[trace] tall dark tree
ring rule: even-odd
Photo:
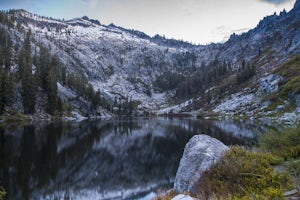
[[[12,102],[13,86],[12,78],[11,78],[10,74],[1,69],[0,70],[0,79],[1,77],[0,86],[0,112],[1,114],[4,110],[4,107],[7,106],[11,105]]]
[[[66,73],[67,75],[66,71],[66,67],[62,67],[61,72],[61,81],[63,85],[66,85],[67,83],[67,77]]]
[[[0,31],[0,49],[1,53],[0,58],[0,65],[5,67],[6,70],[9,71],[11,65],[12,59],[12,42],[11,38],[9,34],[5,29],[1,28]]]
[[[9,106],[11,104],[12,100],[12,96],[13,84],[12,79],[10,74],[10,70],[12,59],[12,43],[11,38],[9,34],[5,29],[1,28],[0,29],[0,113],[4,113],[5,106]]]
[[[58,72],[57,69],[59,66],[59,61],[57,57],[53,57],[51,61],[49,72],[47,79],[47,94],[48,98],[47,107],[47,112],[52,115],[54,114],[57,108],[57,102],[58,104],[57,95],[57,76]]]
[[[38,61],[37,72],[36,76],[37,76],[39,83],[44,90],[47,90],[48,88],[48,78],[50,71],[50,61],[51,63],[50,56],[51,58],[49,51],[48,53],[47,49],[41,46],[40,49],[40,56]]]
[[[22,95],[23,101],[24,113],[28,114],[32,114],[35,112],[36,96],[36,82],[34,77],[32,73],[32,65],[31,48],[30,37],[31,33],[30,31],[26,33],[26,35],[25,40],[22,49],[20,50],[19,59],[19,68],[20,76],[22,84]]]
[[[251,64],[247,63],[244,61],[243,60],[242,66],[239,70],[237,74],[237,84],[241,84],[248,80],[255,75],[256,71],[255,66]]]

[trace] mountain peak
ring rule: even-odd
[[[99,21],[95,19],[90,19],[89,17],[85,16],[83,16],[82,19],[90,22],[97,25],[101,25]]]

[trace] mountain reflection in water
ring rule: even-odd
[[[35,124],[17,128],[8,127],[0,128],[0,185],[3,185],[7,192],[7,200],[26,199],[129,199],[159,188],[168,188],[172,186],[185,145],[194,134],[206,134],[216,138],[228,145],[238,144],[247,145],[252,145],[255,140],[256,134],[262,131],[260,126],[243,122],[239,123],[224,121],[201,121],[196,119],[182,118],[146,118],[138,118],[136,119],[121,119],[109,121],[87,121],[79,123],[63,122],[47,124]]]

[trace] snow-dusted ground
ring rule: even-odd
[[[139,109],[143,110],[152,111],[166,106],[168,95],[164,93],[155,93],[152,84],[156,77],[167,71],[177,70],[181,67],[187,67],[186,65],[182,66],[177,66],[175,57],[182,56],[191,49],[179,46],[175,47],[165,45],[151,41],[149,37],[142,37],[132,31],[111,25],[108,26],[93,22],[87,18],[78,18],[65,21],[45,18],[23,11],[19,14],[29,20],[26,24],[22,24],[24,29],[31,29],[33,38],[38,42],[49,48],[51,53],[59,55],[60,58],[67,67],[67,72],[83,72],[87,77],[89,81],[93,85],[95,90],[99,90],[103,93],[105,97],[109,97],[113,100],[121,96],[133,100],[141,102]],[[198,67],[207,53],[208,48],[202,46],[200,52],[202,56],[201,59],[196,61]],[[59,86],[59,89],[63,90],[68,98],[73,94]],[[132,82],[136,78],[139,82]],[[150,96],[149,91],[152,93]]]
[[[157,111],[156,112],[157,115],[161,115],[173,113],[180,113],[184,107],[189,106],[187,105],[191,104],[192,100],[188,100],[178,105],[173,106],[161,109]]]
[[[116,97],[118,101],[121,97],[123,100],[127,98],[128,100],[137,101],[141,103],[138,107],[138,109],[141,109],[151,111],[156,108],[158,108],[164,106],[168,97],[168,93],[156,93],[152,91],[150,96],[145,93],[145,91],[141,91],[139,90],[143,90],[143,86],[140,85],[137,87],[125,79],[127,79],[124,75],[120,74],[117,74],[112,76],[107,80],[103,82],[99,81],[97,81],[91,82],[96,91],[100,89],[100,92],[105,93],[112,102]]]
[[[64,101],[68,101],[68,100],[76,98],[77,95],[76,95],[74,91],[70,90],[70,89],[63,86],[59,83],[57,81],[58,96],[59,94],[60,99]]]
[[[257,103],[255,96],[253,93],[249,94],[244,94],[241,92],[233,94],[229,98],[218,105],[216,107],[213,111],[217,113],[228,114],[233,114],[233,113],[241,111],[246,110],[246,107],[249,106],[254,105],[252,104]]]

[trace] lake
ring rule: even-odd
[[[11,126],[5,127],[0,127],[0,185],[4,186],[8,194],[6,199],[11,200],[26,199],[111,199],[137,199],[151,192],[171,188],[175,177],[176,173],[185,145],[192,136],[198,134],[206,134],[216,138],[228,145],[233,145],[237,144],[250,146],[255,142],[257,134],[266,130],[263,126],[253,122],[209,121],[203,121],[193,118],[135,118],[131,119],[117,119],[109,121],[86,121],[78,123],[72,122],[39,123],[18,127]]]

